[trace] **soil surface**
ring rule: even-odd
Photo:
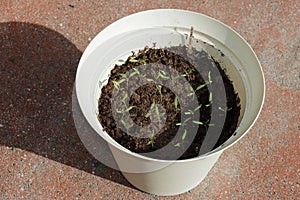
[[[155,152],[155,154],[144,154],[151,157],[162,159],[184,159],[196,157],[218,147],[234,134],[237,126],[240,113],[240,103],[238,95],[235,91],[232,83],[218,63],[205,52],[183,46],[177,46],[169,48],[145,48],[137,53],[133,53],[123,64],[115,65],[112,70],[107,84],[102,88],[98,106],[99,110],[98,118],[104,130],[117,142],[131,151],[138,153],[148,153]]]

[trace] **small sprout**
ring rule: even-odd
[[[204,124],[209,127],[212,126],[216,125],[208,122],[210,122],[209,118]]]
[[[189,75],[187,71],[185,70],[184,69],[184,74],[181,76],[185,77]]]
[[[145,116],[146,118],[150,117],[151,112],[149,111]]]
[[[156,85],[156,87],[160,95],[161,100],[162,102],[162,86],[160,85]]]
[[[120,76],[125,79],[127,79],[127,75],[122,73],[121,72]]]
[[[181,145],[179,142],[175,145],[173,146],[177,147],[180,147]]]
[[[136,72],[133,72],[129,75],[129,79],[130,78],[137,74]]]
[[[218,107],[218,109],[224,112],[228,112],[228,111],[232,110],[231,106],[230,108],[226,107],[223,109],[222,107]]]
[[[199,110],[202,106],[202,104],[201,104],[195,108],[194,111],[195,111]]]
[[[186,129],[185,128],[183,135],[182,136],[182,140],[185,140],[187,133]]]
[[[159,115],[159,112],[157,104],[155,107],[156,114]]]
[[[189,110],[184,113],[186,115],[194,115],[194,113],[202,107],[202,104],[201,104],[198,106],[193,110]]]
[[[156,106],[155,100],[153,98],[153,101],[150,107],[150,108],[149,112],[145,115],[146,118],[150,117],[152,111]]]
[[[186,111],[184,114],[187,115],[193,115],[195,113],[191,110]]]
[[[184,70],[184,72],[182,76],[184,77],[188,77],[188,80],[190,80],[189,75],[193,73],[194,71],[194,69],[189,69],[191,70]]]
[[[208,84],[206,83],[200,85],[196,88],[196,92],[197,91],[203,88]]]
[[[204,123],[200,121],[194,121],[193,119],[193,123],[200,125],[203,125]]]
[[[122,100],[123,102],[128,98],[128,94],[126,93],[123,98]]]
[[[131,106],[129,107],[124,111],[128,112],[134,108],[135,108],[135,106]]]
[[[121,120],[122,125],[127,129],[127,131],[128,133],[128,129],[132,127],[134,125],[132,124],[128,124],[123,120]]]
[[[209,102],[211,105],[212,101],[212,92],[210,92],[209,97]]]
[[[150,78],[145,79],[149,82],[154,82],[154,80]]]
[[[194,94],[194,88],[193,90],[192,86],[189,87],[190,93],[186,96],[190,96]]]
[[[176,96],[174,100],[174,104],[177,111],[178,108],[178,97]]]
[[[148,145],[152,145],[153,148],[154,142],[154,135],[155,137],[153,129],[150,137],[150,139],[147,144]]]
[[[212,83],[211,76],[211,71],[209,71],[208,74],[208,83],[211,84]]]
[[[185,126],[187,122],[192,118],[190,117],[186,119],[185,120],[183,123],[176,123],[176,126]]]
[[[119,81],[118,82],[119,85],[124,82],[126,81],[126,79],[122,79]]]
[[[120,88],[120,86],[118,82],[116,81],[112,81],[114,85],[115,88],[118,89]]]
[[[177,147],[180,147],[182,143],[183,143],[186,138],[187,134],[187,130],[185,129],[181,137],[181,142],[179,142],[173,146]]]
[[[140,62],[139,60],[140,64],[145,65],[147,64],[145,60],[140,60]]]
[[[158,73],[157,79],[160,78],[166,79],[170,79],[163,70],[159,70]]]
[[[162,95],[162,86],[160,85],[156,85],[156,87],[160,95]]]
[[[140,62],[136,59],[131,58],[129,61],[129,62],[134,63]]]
[[[133,59],[133,58],[129,60],[129,62],[134,63],[139,63],[143,65],[146,65],[147,64],[145,60],[141,60]]]
[[[118,109],[116,109],[116,112],[118,113],[122,113],[124,112]]]
[[[156,104],[154,98],[153,101],[150,107],[150,110],[153,110]]]
[[[208,98],[209,102],[209,103],[204,106],[208,107],[212,105],[212,92],[210,92],[209,95],[209,100]]]
[[[129,107],[125,110],[121,111],[123,110],[118,110],[117,108],[116,112],[119,113],[124,113],[128,112],[134,108],[135,108],[135,106],[131,106]]]
[[[165,112],[160,112],[162,113],[159,112],[158,105],[155,106],[155,111],[158,118],[158,122],[161,122],[161,117],[164,117],[165,116]]]
[[[130,78],[136,75],[140,76],[140,73],[138,69],[134,68],[133,69],[134,71],[129,75],[129,79]]]
[[[175,76],[171,75],[171,80],[175,80],[179,78],[181,76],[179,75]]]

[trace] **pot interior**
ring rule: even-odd
[[[93,74],[98,74],[97,84],[95,84],[94,95],[94,101],[93,103],[95,111],[98,115],[98,100],[101,94],[101,87],[106,84],[110,72],[115,64],[122,64],[132,53],[132,51],[137,52],[145,48],[146,46],[151,47],[161,48],[182,45],[189,45],[189,37],[188,37],[190,29],[183,29],[178,27],[172,28],[168,27],[150,28],[132,31],[131,31],[115,36],[98,47],[95,51],[98,55],[99,65],[98,71]],[[222,68],[226,70],[227,74],[234,85],[235,91],[239,94],[241,108],[240,115],[238,122],[238,127],[242,120],[246,106],[246,99],[247,99],[245,86],[246,84],[246,78],[243,72],[241,64],[237,58],[226,46],[214,39],[195,30],[193,33],[193,37],[191,41],[191,45],[198,50],[204,50],[217,61],[218,61]]]

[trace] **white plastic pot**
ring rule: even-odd
[[[173,195],[185,192],[195,187],[202,181],[218,159],[224,150],[232,145],[244,136],[255,122],[261,110],[264,101],[265,87],[263,73],[259,62],[255,54],[247,42],[236,32],[224,24],[207,16],[197,13],[188,11],[172,9],[159,9],[146,11],[134,14],[121,19],[108,26],[94,38],[84,52],[80,61],[76,77],[76,92],[79,104],[85,117],[93,129],[107,142],[120,169],[127,180],[133,185],[143,191],[158,195]],[[241,100],[241,115],[236,133],[227,141],[223,145],[204,155],[190,159],[174,161],[149,158],[132,152],[126,149],[113,140],[107,133],[102,131],[102,128],[97,118],[98,111],[97,106],[101,88],[98,82],[107,79],[111,69],[116,62],[121,58],[125,58],[130,55],[132,50],[143,49],[146,45],[150,46],[155,42],[162,46],[176,44],[181,35],[188,34],[191,27],[194,27],[194,37],[207,43],[222,51],[227,56],[224,58],[219,57],[223,67],[227,69],[227,73],[233,82]],[[206,50],[212,54],[214,54],[209,45]],[[168,34],[169,41],[165,39]]]

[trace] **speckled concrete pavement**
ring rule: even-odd
[[[0,199],[210,199],[300,199],[300,35],[300,1],[210,1],[206,0],[184,1],[142,1],[54,0],[50,1],[16,0],[2,0],[0,4],[0,126]],[[136,12],[156,8],[179,8],[204,13],[229,25],[243,36],[254,49],[262,65],[266,80],[266,96],[264,108],[256,124],[244,138],[224,153],[204,181],[194,189],[184,194],[171,197],[159,197],[141,192],[132,187],[118,171],[109,168],[96,161],[85,149],[77,135],[72,117],[71,106],[72,101],[71,96],[77,65],[82,53],[92,38],[105,27],[117,19]]]

